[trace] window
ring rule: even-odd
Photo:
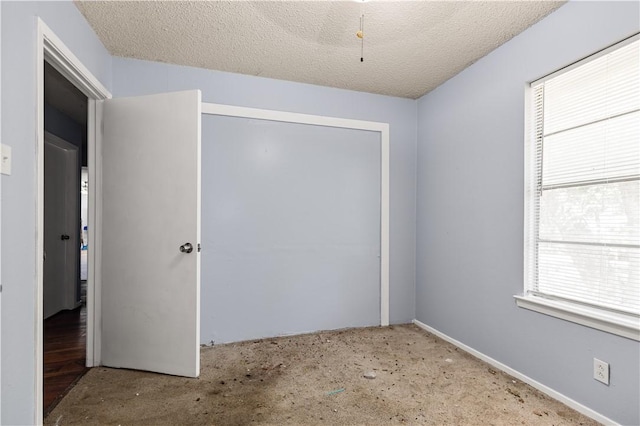
[[[518,305],[640,341],[640,38],[636,36],[531,84],[529,113],[530,127],[526,148],[525,229],[525,290],[523,296],[516,296]]]

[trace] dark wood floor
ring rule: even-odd
[[[88,369],[85,365],[86,349],[86,310],[84,306],[71,311],[63,311],[56,314],[44,321],[44,394],[43,403],[45,415],[49,413],[67,392]]]

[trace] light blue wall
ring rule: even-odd
[[[110,57],[75,7],[70,2],[0,2],[2,39],[2,142],[13,147],[13,176],[2,176],[2,403],[2,424],[34,423],[35,382],[34,353],[36,146],[35,15],[42,18],[116,97],[198,88],[203,91],[203,101],[391,123],[391,322],[402,323],[416,318],[603,414],[626,424],[640,424],[637,401],[640,396],[638,343],[515,307],[512,295],[522,292],[523,138],[525,84],[639,30],[639,3],[575,2],[567,5],[418,101],[414,101],[289,82],[148,62]],[[602,386],[591,378],[592,358],[596,356],[611,363],[611,387]],[[419,146],[416,164],[416,138]]]
[[[2,2],[2,39],[2,143],[12,147],[13,161],[12,176],[2,176],[2,287],[2,379],[1,424],[33,424],[35,420],[35,349],[34,345],[36,285],[35,266],[36,180],[36,16],[40,16],[45,22],[108,89],[111,85],[111,58],[82,16],[71,2]]]
[[[233,117],[205,115],[202,119],[202,167],[202,273],[201,341],[219,343],[350,327],[376,326],[380,324],[380,133],[376,132]]]
[[[392,323],[405,323],[414,319],[415,225],[415,160],[417,123],[416,118],[416,101],[337,89],[249,76],[129,59],[113,58],[113,80],[114,96],[130,96],[197,88],[202,90],[203,102],[210,102],[242,106],[390,123],[390,319]],[[205,287],[214,284],[203,268],[202,285],[203,332],[222,325],[206,323],[206,309],[215,302],[204,297],[213,294]],[[206,168],[212,161],[203,149],[202,167]],[[202,334],[201,341],[206,342],[211,341],[213,336]],[[261,321],[248,310],[246,315],[256,321]],[[206,197],[207,182],[203,182],[203,197]],[[203,216],[203,232],[209,218]],[[239,292],[238,297],[245,296]]]
[[[640,350],[637,342],[516,307],[513,296],[523,290],[523,200],[524,94],[526,84],[639,31],[640,10],[638,2],[571,2],[419,100],[418,105],[417,252],[416,306],[417,319],[620,423],[640,424]],[[609,387],[592,380],[592,361],[595,356],[611,364],[611,383]]]

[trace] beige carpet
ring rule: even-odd
[[[190,424],[241,425],[250,424],[348,424],[371,425],[383,424],[444,425],[572,425],[597,423],[445,342],[412,325],[354,329],[223,345],[203,349],[201,355],[201,375],[198,380],[116,369],[96,368],[87,373],[45,420],[45,424],[109,424],[118,425],[163,424],[183,425]],[[367,372],[375,372],[375,378],[364,378]]]

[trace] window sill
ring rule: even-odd
[[[640,320],[635,320],[625,315],[602,311],[596,309],[564,302],[546,299],[529,295],[527,296],[515,295],[516,304],[520,307],[555,317],[634,340],[640,341]]]

